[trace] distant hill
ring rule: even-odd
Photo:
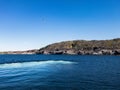
[[[82,40],[66,41],[58,43],[51,44],[38,50],[36,53],[39,54],[104,54],[108,55],[117,54],[115,55],[119,54],[120,50],[120,38],[115,38],[117,39],[105,40],[92,40],[90,41]]]
[[[0,54],[37,54],[35,53],[39,50],[38,49],[34,49],[32,50],[20,51],[12,51],[0,52]]]

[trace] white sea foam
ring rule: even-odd
[[[55,60],[57,61],[53,60],[50,60],[46,61],[40,61],[28,62],[24,62],[12,63],[0,64],[0,68],[18,68],[27,67],[40,66],[44,66],[54,64],[72,64],[75,62],[68,61],[58,60],[60,61]]]

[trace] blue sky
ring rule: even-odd
[[[81,39],[90,40],[97,39],[95,40],[108,39],[116,38],[120,37],[120,0],[0,0],[0,47],[0,51],[19,50],[36,49],[40,48],[49,44],[62,41],[71,40]]]

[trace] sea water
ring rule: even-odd
[[[0,55],[0,90],[120,90],[120,56],[100,56],[82,55],[84,56],[78,55]]]

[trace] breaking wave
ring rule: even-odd
[[[53,60],[49,60],[47,61],[39,61],[25,62],[11,63],[0,64],[0,68],[18,68],[27,67],[40,66],[44,66],[54,64],[72,64],[76,62],[66,61],[61,60],[57,61]]]

